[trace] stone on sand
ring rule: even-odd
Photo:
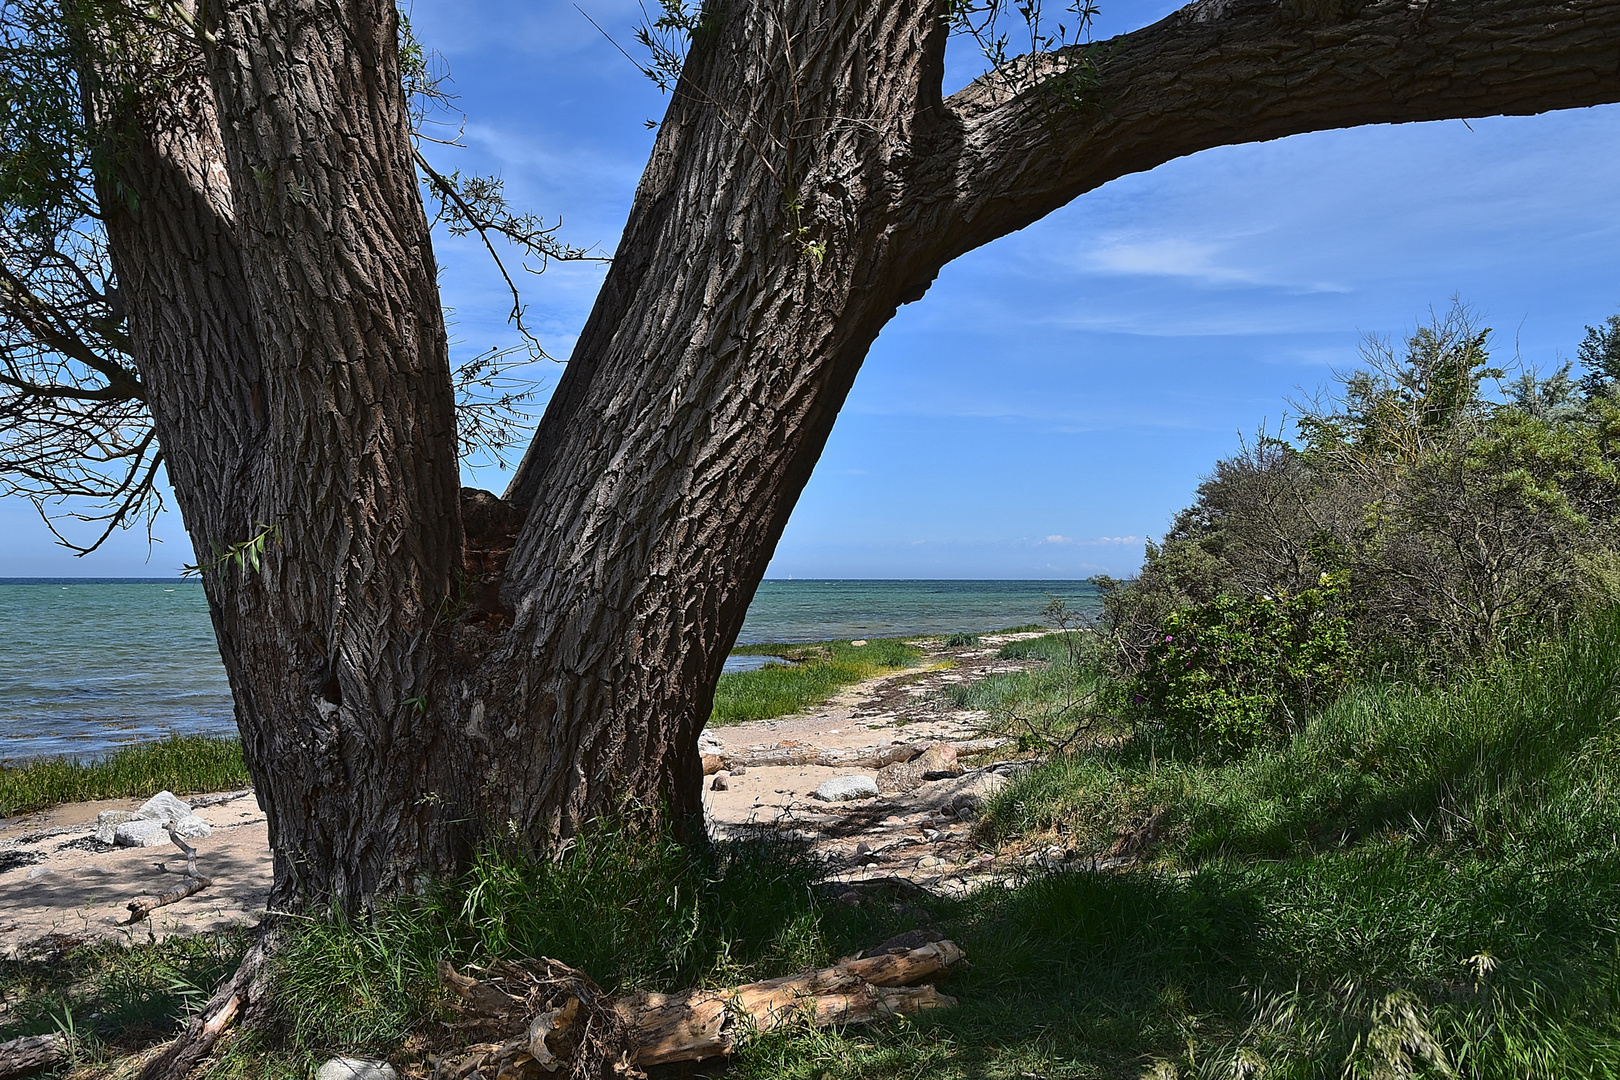
[[[814,797],[823,801],[833,802],[872,797],[879,794],[878,784],[871,777],[859,774],[836,777],[825,781],[814,790]]]
[[[398,1075],[395,1069],[386,1062],[373,1060],[342,1057],[336,1057],[325,1062],[316,1073],[317,1080],[398,1080]]]

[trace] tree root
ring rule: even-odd
[[[142,1068],[137,1080],[181,1080],[200,1062],[210,1055],[221,1036],[241,1019],[252,1020],[262,1013],[268,997],[269,958],[279,933],[268,921],[261,925],[257,939],[244,956],[235,973],[217,988],[211,999],[192,1019],[181,1037]]]
[[[460,1040],[470,1034],[483,1040],[437,1059],[434,1075],[444,1080],[527,1080],[563,1076],[578,1080],[636,1076],[643,1067],[731,1054],[748,1036],[792,1024],[855,1024],[955,1004],[931,985],[912,985],[944,974],[965,962],[961,949],[947,940],[845,960],[831,967],[721,990],[694,990],[673,994],[643,994],[612,1000],[583,974],[549,959],[474,969],[481,977],[465,976],[444,963],[439,974],[464,1020],[449,1027]]]
[[[20,1037],[0,1044],[0,1080],[8,1080],[29,1075],[60,1064],[70,1057],[70,1045],[67,1037],[59,1033]]]

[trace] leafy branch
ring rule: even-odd
[[[258,531],[247,539],[222,546],[216,543],[211,543],[214,559],[201,563],[184,565],[181,572],[183,577],[199,576],[204,573],[224,571],[234,567],[245,580],[249,572],[258,573],[261,568],[263,557],[271,541],[279,537],[279,526],[259,523],[255,525]]]

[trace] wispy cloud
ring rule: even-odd
[[[1080,269],[1091,273],[1188,279],[1212,287],[1241,286],[1280,289],[1289,293],[1347,293],[1351,291],[1347,286],[1329,282],[1292,280],[1277,274],[1275,270],[1265,272],[1233,264],[1238,261],[1231,258],[1231,243],[1172,236],[1168,237],[1117,236],[1108,238],[1082,255]]]
[[[1219,245],[1178,238],[1160,238],[1141,240],[1112,240],[1086,253],[1083,262],[1094,272],[1191,278],[1215,285],[1238,284],[1265,284],[1264,278],[1250,271],[1220,264],[1217,258],[1221,250]]]

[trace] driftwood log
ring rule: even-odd
[[[193,895],[212,885],[212,880],[206,877],[186,875],[173,887],[162,894],[138,898],[127,905],[131,915],[126,924],[131,924],[144,920],[157,908],[174,903]]]
[[[940,941],[902,952],[844,961],[831,967],[722,990],[695,990],[672,994],[640,994],[614,1003],[634,1038],[633,1062],[640,1067],[730,1054],[744,1037],[788,1024],[806,1023],[818,1026],[865,1023],[897,1015],[954,1005],[956,1001],[930,985],[915,985],[943,975],[966,960],[962,950],[952,942]]]
[[[462,1040],[460,1049],[437,1060],[434,1074],[444,1080],[537,1080],[541,1077],[588,1077],[637,1076],[643,1067],[729,1055],[747,1036],[791,1024],[858,1024],[956,1003],[926,982],[964,964],[964,952],[952,942],[940,941],[844,961],[831,967],[721,990],[694,990],[671,994],[640,994],[612,1000],[583,974],[550,959],[498,964],[470,975],[441,964],[440,976],[462,1018],[449,1029]]]
[[[59,1033],[20,1037],[0,1044],[0,1080],[8,1080],[29,1075],[57,1065],[67,1060],[70,1048],[67,1038]]]
[[[721,759],[719,767],[731,768],[739,764],[749,768],[779,766],[822,766],[836,768],[865,768],[880,769],[886,766],[909,761],[924,754],[930,743],[906,743],[854,748],[822,748],[807,744],[786,744],[735,751],[728,750],[720,755],[709,755]],[[1002,737],[951,742],[959,756],[985,752],[1008,744],[1011,740]]]

